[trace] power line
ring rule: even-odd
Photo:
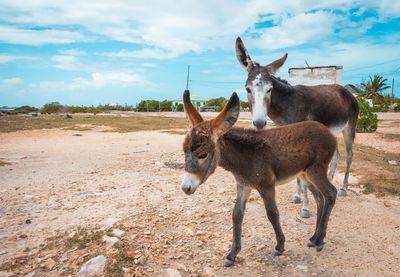
[[[387,64],[400,60],[400,58],[395,58],[397,59],[392,59],[387,61],[375,64],[364,66],[347,70],[345,71],[348,72],[357,71],[363,69],[373,67],[375,66]]]
[[[244,84],[244,81],[216,81],[200,80],[190,80],[191,82],[198,83],[198,82],[201,83],[208,83],[225,84]]]

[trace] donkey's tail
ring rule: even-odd
[[[355,137],[356,133],[356,129],[359,112],[359,107],[358,102],[355,96],[348,91],[347,92],[347,97],[350,103],[349,108],[349,123],[348,121],[350,131],[350,135],[353,142],[354,142]]]

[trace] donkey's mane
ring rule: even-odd
[[[273,78],[274,78],[281,82],[285,84],[290,85],[288,81],[279,77],[273,76]]]
[[[235,128],[237,127],[230,129],[223,137],[224,140],[229,141],[243,145],[254,146],[252,147],[258,148],[264,146],[266,142],[262,137],[258,135],[261,132],[253,129]]]

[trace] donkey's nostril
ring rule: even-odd
[[[265,127],[267,123],[268,122],[264,119],[265,120],[257,120],[253,121],[253,126],[257,129],[261,129]]]

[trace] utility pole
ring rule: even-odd
[[[148,108],[148,101],[146,101],[146,107],[147,113],[149,111]]]
[[[190,65],[188,65],[187,73],[187,77],[186,90],[188,90],[189,86],[188,88],[189,84],[189,79]]]
[[[391,100],[392,104],[391,102],[393,109],[394,107],[393,108],[394,100],[394,78],[392,78],[392,102]]]
[[[160,101],[158,101],[159,112],[161,112],[160,105]]]

